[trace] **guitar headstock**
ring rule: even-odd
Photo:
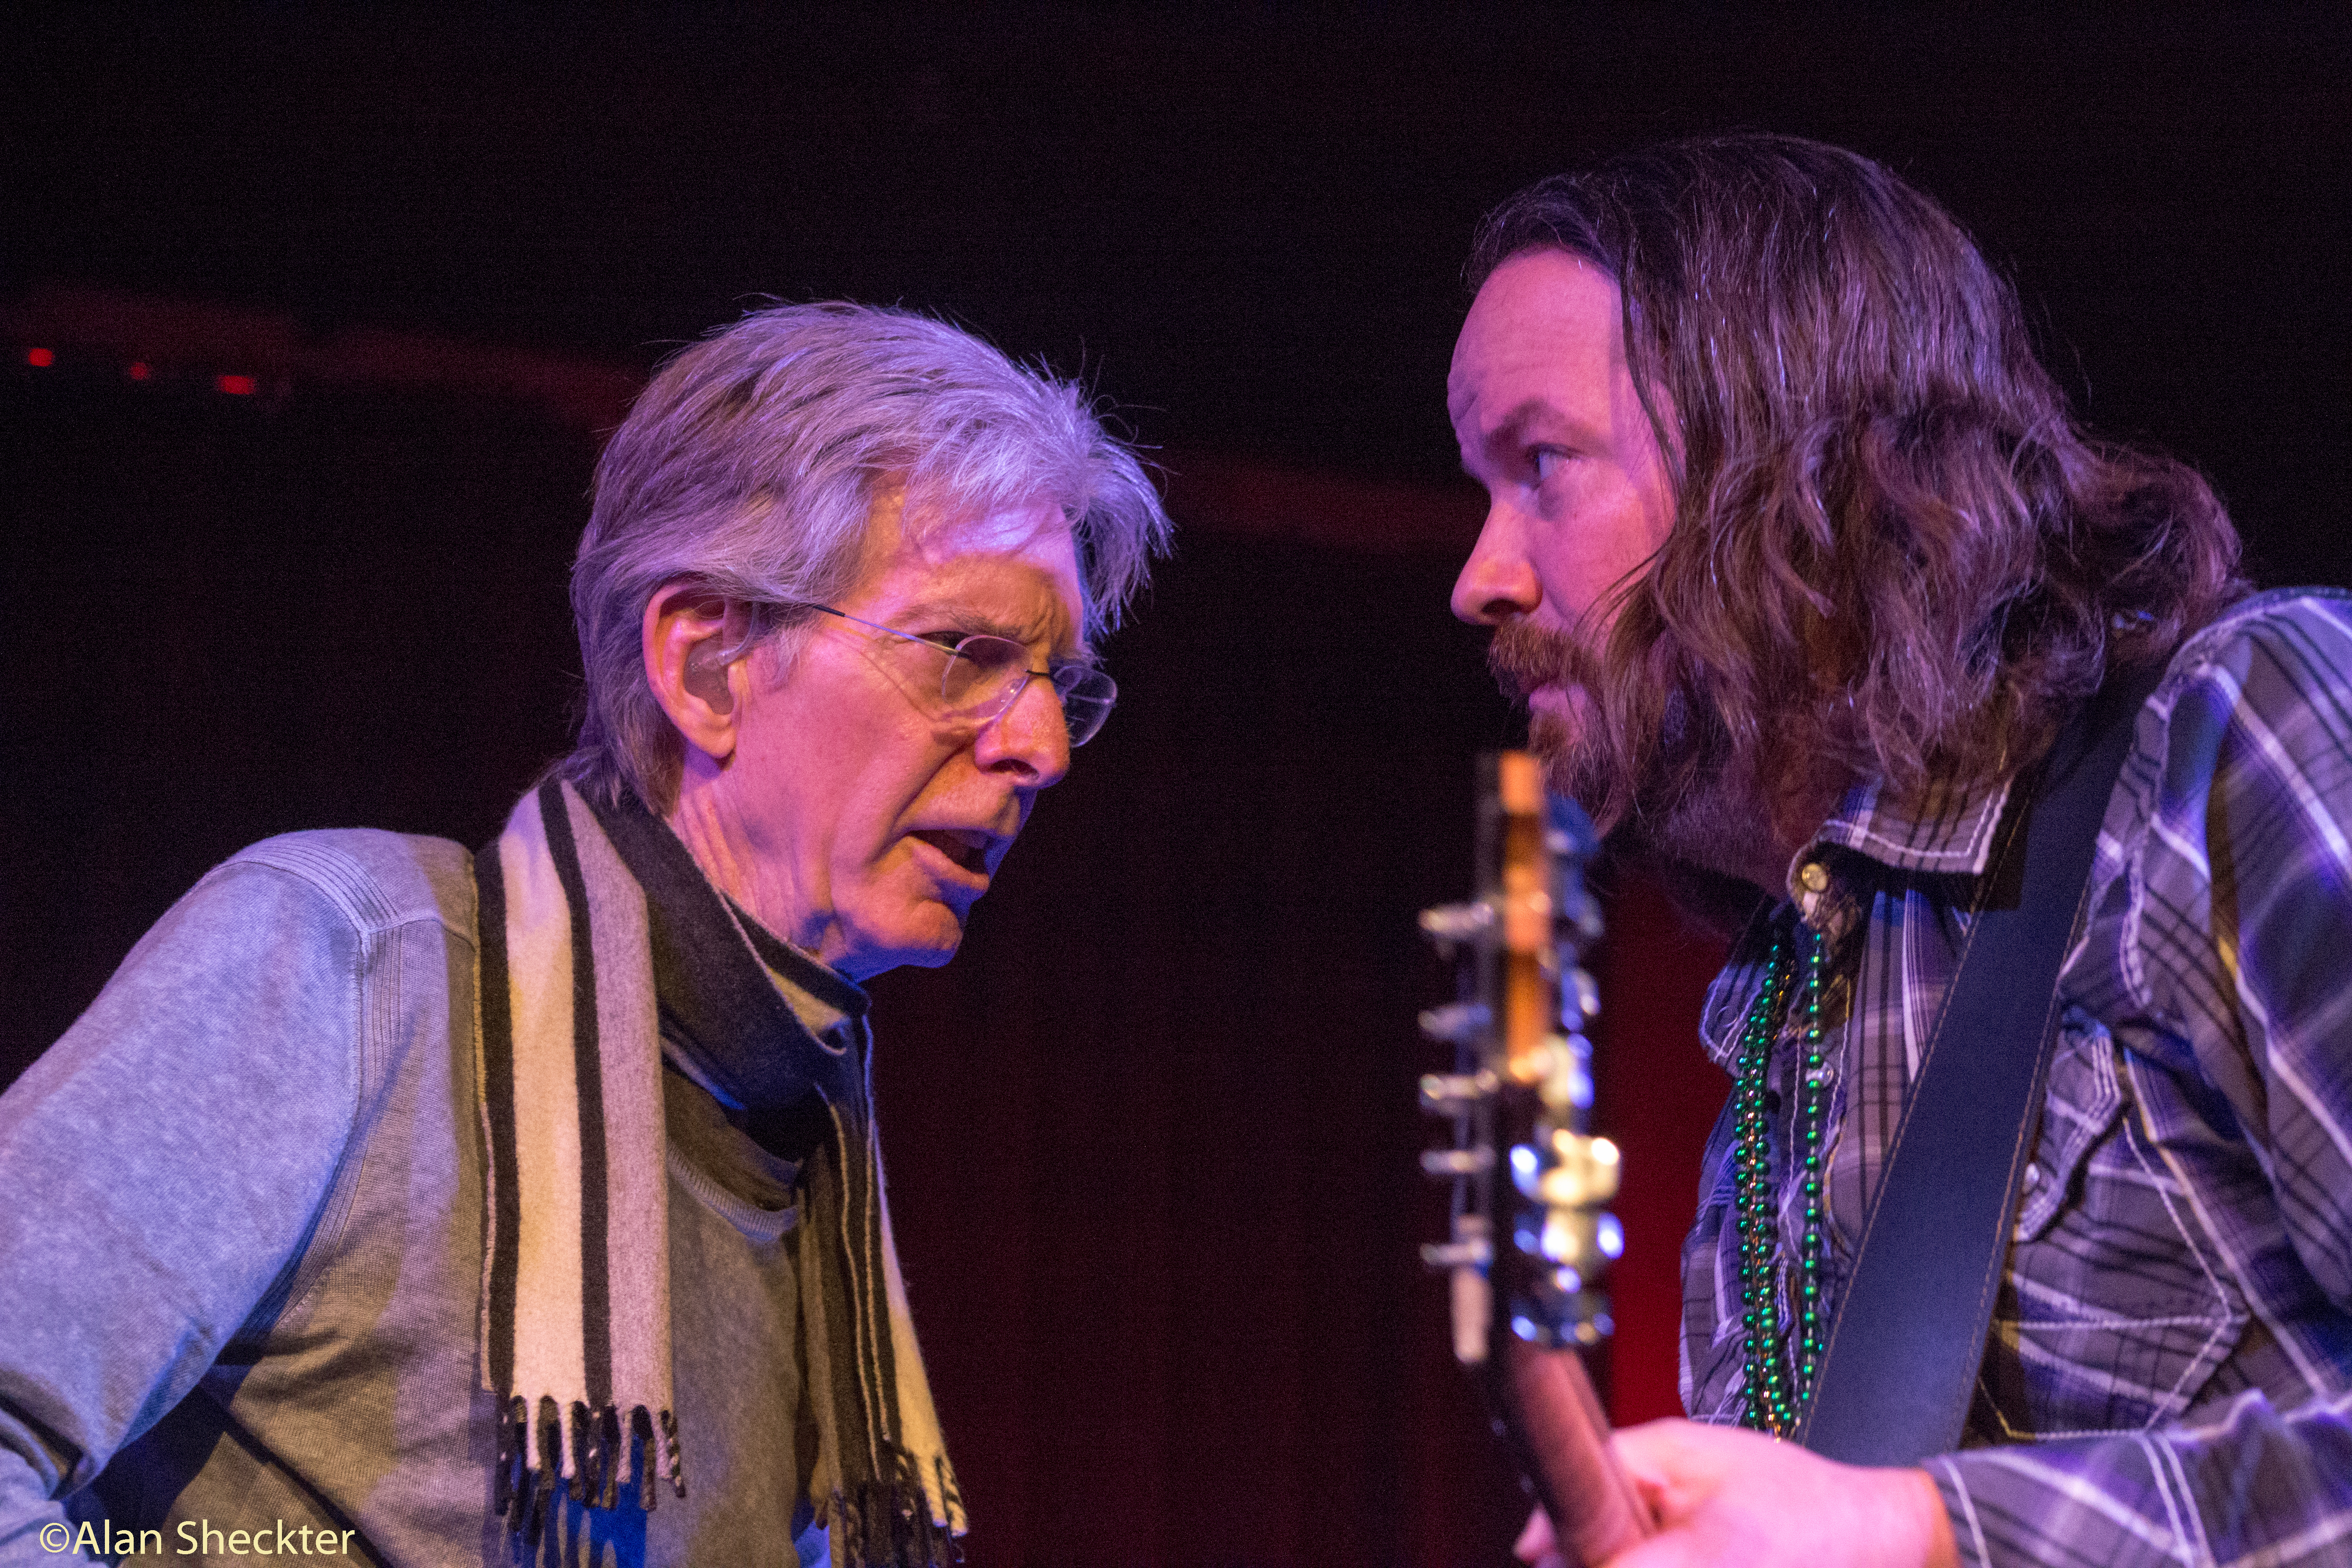
[[[1423,1032],[1455,1047],[1454,1070],[1424,1076],[1420,1089],[1425,1109],[1453,1120],[1452,1146],[1424,1152],[1423,1170],[1454,1183],[1450,1238],[1423,1248],[1425,1262],[1450,1272],[1454,1354],[1467,1365],[1485,1363],[1496,1324],[1531,1345],[1591,1347],[1613,1331],[1602,1277],[1623,1246],[1621,1227],[1605,1207],[1618,1190],[1620,1156],[1614,1143],[1591,1134],[1592,1048],[1585,1028],[1599,1009],[1597,991],[1580,959],[1601,932],[1600,914],[1581,873],[1598,846],[1589,820],[1574,803],[1544,791],[1538,763],[1526,752],[1505,752],[1481,758],[1475,899],[1423,911],[1421,929],[1459,968],[1458,1000],[1422,1015]]]

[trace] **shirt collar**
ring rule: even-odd
[[[1867,910],[1851,868],[1837,867],[1842,855],[1858,856],[1894,870],[1965,879],[1984,875],[2012,788],[2013,777],[1975,787],[1937,784],[1899,796],[1874,779],[1855,784],[1792,859],[1786,874],[1785,901],[1768,905],[1735,945],[1725,968],[1711,986],[1702,1011],[1701,1041],[1717,1063],[1730,1071],[1748,1007],[1763,984],[1771,939],[1792,940],[1799,918],[1837,944]]]
[[[1974,878],[1986,870],[2014,776],[1988,786],[1930,784],[1916,794],[1898,797],[1874,779],[1853,785],[1790,865],[1786,893],[1810,919],[1826,880],[1822,850],[1832,846],[1863,856],[1896,870]]]

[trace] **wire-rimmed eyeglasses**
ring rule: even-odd
[[[1028,668],[1029,650],[1023,644],[990,634],[925,637],[858,617],[821,604],[804,603],[792,606],[814,610],[944,655],[940,694],[950,713],[982,726],[1007,712],[1033,678],[1048,679],[1057,695],[1072,748],[1084,744],[1099,731],[1117,699],[1116,682],[1097,667],[1073,661],[1043,671]]]

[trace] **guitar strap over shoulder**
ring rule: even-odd
[[[2058,973],[2083,922],[2097,836],[2142,706],[2163,674],[2162,663],[2109,679],[2062,732],[2019,821],[2014,816],[1986,872],[1990,887],[2016,886],[2022,858],[2021,893],[2015,908],[1983,910],[1971,923],[1958,972],[1889,1150],[1877,1197],[1865,1215],[1853,1272],[1832,1322],[1822,1370],[1797,1439],[1818,1455],[1853,1464],[1907,1465],[1957,1447],[1980,1369],[2022,1178],[2038,1132],[2044,1079],[2059,1029]]]

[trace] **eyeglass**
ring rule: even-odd
[[[1117,685],[1107,673],[1090,665],[1071,661],[1043,671],[1028,668],[1029,649],[1021,643],[990,634],[971,634],[953,637],[919,636],[849,615],[825,605],[807,603],[791,606],[814,610],[946,655],[939,691],[950,712],[983,725],[1008,712],[1032,679],[1047,679],[1058,698],[1072,748],[1083,745],[1099,731],[1117,699]]]

